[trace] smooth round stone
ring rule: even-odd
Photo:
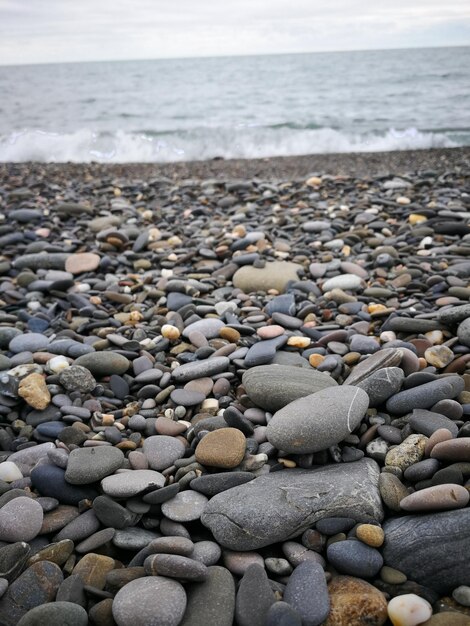
[[[366,581],[350,576],[334,576],[328,586],[328,591],[330,599],[330,613],[324,626],[343,626],[369,624],[379,625],[384,624],[387,618],[387,603],[382,593]]]
[[[263,558],[259,553],[247,551],[241,552],[227,550],[223,550],[223,562],[225,567],[233,574],[237,576],[243,576],[249,567],[254,564],[257,564],[264,568],[264,562]]]
[[[10,461],[5,461],[0,464],[0,480],[10,483],[23,478],[23,474],[22,473],[16,464]]]
[[[80,559],[73,569],[73,574],[79,576],[84,584],[92,586],[102,590],[106,583],[106,575],[116,567],[116,563],[114,559],[100,554],[92,553],[88,553]]]
[[[202,494],[188,489],[177,494],[171,499],[163,503],[161,507],[162,512],[165,516],[173,521],[180,522],[188,522],[196,520],[200,518],[208,501],[208,499]]]
[[[439,401],[446,399],[452,399],[458,396],[464,389],[464,380],[459,376],[447,376],[400,392],[387,400],[386,407],[388,412],[399,414],[404,414],[416,408],[426,409],[431,407]]]
[[[388,367],[379,369],[371,373],[372,374],[356,384],[368,394],[370,400],[369,407],[376,407],[380,405],[400,390],[404,380],[404,373],[402,369],[397,367]]]
[[[163,435],[174,437],[185,432],[188,428],[187,424],[178,422],[168,418],[161,416],[156,419],[155,424],[155,428],[158,434]]]
[[[117,353],[110,351],[104,351],[102,352],[93,352],[80,356],[75,360],[74,365],[79,365],[89,370],[93,376],[103,377],[106,376],[110,376],[114,374],[121,375],[125,373],[129,367],[130,363],[127,358]]]
[[[118,626],[155,626],[159,625],[172,626],[179,626],[185,612],[187,599],[184,589],[177,581],[158,576],[150,576],[133,580],[119,590],[114,599],[112,607],[113,616]]]
[[[428,458],[414,464],[407,468],[404,472],[404,477],[407,481],[411,481],[412,483],[416,483],[420,481],[429,479],[438,471],[441,466],[439,462],[435,459]]]
[[[218,544],[212,541],[199,541],[194,544],[194,548],[191,554],[190,553],[191,558],[202,563],[207,566],[211,566],[216,564],[220,560],[221,554],[221,549]]]
[[[285,365],[264,365],[251,368],[243,374],[242,381],[248,395],[256,405],[272,412],[277,411],[295,400],[312,394],[322,389],[337,386],[337,382],[327,374],[308,369]]]
[[[462,486],[457,484],[442,484],[419,490],[401,500],[400,505],[401,509],[408,512],[414,512],[436,510],[448,510],[462,508],[468,504],[470,497],[468,490]]]
[[[220,330],[226,325],[222,321],[216,318],[206,318],[193,323],[186,327],[183,332],[183,337],[189,338],[189,336],[192,332],[196,332],[200,333],[207,339],[212,339],[218,337]]]
[[[97,269],[101,260],[98,254],[86,252],[82,253],[71,254],[67,259],[65,263],[65,270],[75,275],[86,272],[91,272]]]
[[[327,550],[327,557],[329,562],[341,573],[347,574],[363,578],[371,578],[377,574],[383,565],[383,558],[379,551],[359,541],[350,540],[336,542],[330,545]]]
[[[125,457],[122,451],[117,448],[109,446],[98,447],[82,448],[72,450],[69,456],[65,476],[66,481],[72,484],[78,485],[96,482],[113,473],[122,466]]]
[[[160,537],[153,540],[151,542],[148,546],[149,553],[177,554],[183,556],[192,556],[195,544],[188,538],[180,536],[168,536],[164,537]]]
[[[346,379],[343,384],[348,385],[356,385],[368,377],[374,372],[380,369],[398,366],[403,356],[403,352],[401,349],[393,348],[384,348],[360,362],[354,367],[351,373]]]
[[[150,468],[156,470],[163,470],[171,466],[178,459],[183,458],[186,448],[182,441],[176,438],[163,435],[155,435],[145,439],[143,447],[143,452],[148,461]]]
[[[99,529],[99,522],[93,510],[89,509],[71,521],[63,528],[60,531],[54,538],[57,541],[68,539],[75,541],[81,541],[95,532]]]
[[[238,429],[232,428],[220,428],[205,435],[196,448],[195,453],[197,462],[210,467],[215,467],[229,469],[236,467],[240,464],[243,459],[246,448],[246,438]]]
[[[460,323],[457,329],[457,335],[460,342],[461,343],[466,346],[470,346],[470,316],[464,320]]]
[[[49,343],[50,339],[43,334],[35,333],[23,333],[25,334],[18,335],[12,338],[9,344],[9,350],[14,353],[29,352],[38,352],[46,349]]]
[[[31,479],[33,487],[38,490],[41,495],[56,498],[63,504],[76,505],[82,500],[88,499],[93,500],[97,493],[93,487],[72,485],[65,480],[65,471],[58,467],[50,465],[37,465],[31,472]]]
[[[182,622],[179,626],[232,626],[234,617],[235,599],[235,585],[233,577],[228,570],[222,567],[209,567],[206,580],[187,586],[188,599],[186,612]]]
[[[415,594],[405,594],[394,597],[390,601],[387,609],[389,618],[394,626],[416,626],[425,622],[431,617],[433,612],[432,607],[425,599]]]
[[[460,461],[470,461],[470,437],[463,437],[456,439],[451,439],[437,443],[434,446],[431,451],[431,457],[441,461],[457,462]]]
[[[270,607],[274,603],[275,598],[267,577],[264,567],[257,564],[252,564],[248,568],[241,579],[236,598],[235,611],[236,623],[240,626],[264,626],[267,613]]]
[[[429,437],[438,430],[445,429],[452,433],[453,437],[456,437],[458,433],[458,427],[453,421],[442,415],[423,409],[415,409],[413,412],[409,423],[413,430]]]
[[[452,591],[452,596],[456,602],[463,606],[470,607],[470,586],[461,585]]]
[[[122,472],[104,478],[101,482],[101,486],[105,494],[118,498],[127,498],[132,497],[149,488],[159,488],[164,486],[165,481],[165,477],[158,472],[151,470],[135,470]]]
[[[35,538],[41,530],[44,514],[41,505],[32,498],[20,496],[6,503],[0,510],[0,540],[10,542],[22,541],[27,542]]]
[[[87,613],[85,609],[77,604],[70,602],[62,602],[52,602],[35,607],[26,613],[18,622],[17,626],[76,626],[87,626],[89,622]]]
[[[360,524],[356,529],[356,537],[363,542],[368,545],[372,547],[376,548],[380,547],[383,543],[384,539],[384,534],[382,528],[378,526],[370,524]]]
[[[170,396],[171,400],[177,405],[181,405],[186,407],[190,407],[198,405],[202,403],[206,399],[206,395],[202,393],[185,389],[175,389]]]
[[[145,560],[144,565],[146,573],[151,576],[164,576],[181,579],[187,581],[192,581],[196,582],[203,581],[207,578],[208,573],[205,565],[197,561],[180,555],[166,554],[156,554],[148,556]]]
[[[79,365],[74,364],[61,372],[59,376],[59,383],[68,391],[79,391],[84,393],[93,391],[96,386],[96,380],[88,369]]]
[[[244,266],[237,270],[233,277],[233,285],[244,292],[249,293],[257,291],[266,292],[272,289],[281,293],[285,291],[288,281],[298,281],[298,273],[303,267],[298,264],[286,261],[275,261],[273,262],[267,262],[263,268],[258,268],[251,266]]]
[[[320,626],[328,616],[330,608],[330,602],[323,568],[317,563],[307,561],[302,563],[295,568],[288,581],[284,594],[284,601],[288,603],[302,618],[302,623],[306,626]]]
[[[334,289],[350,290],[354,290],[358,289],[361,285],[362,280],[361,277],[354,274],[341,274],[343,275],[336,276],[325,281],[322,285],[323,294]]]
[[[120,529],[130,526],[137,521],[135,515],[126,508],[113,500],[107,496],[103,495],[97,497],[93,502],[93,510],[96,516],[104,526]]]
[[[321,451],[344,440],[359,425],[369,406],[368,394],[358,387],[342,385],[337,387],[326,388],[306,397],[296,400],[275,413],[267,427],[266,434],[268,441],[278,449],[289,453],[306,454]]]
[[[112,540],[114,546],[121,549],[138,551],[150,544],[149,543],[158,538],[158,535],[152,531],[137,527],[130,527],[128,528],[120,529],[116,531]]]

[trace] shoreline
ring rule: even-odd
[[[363,153],[335,153],[249,159],[214,159],[206,161],[188,161],[165,163],[76,163],[8,162],[0,163],[0,177],[24,175],[27,170],[34,176],[47,176],[50,180],[65,173],[75,178],[86,178],[89,174],[116,177],[141,177],[168,178],[172,180],[213,178],[218,180],[257,178],[281,180],[293,180],[319,173],[336,176],[374,177],[393,174],[404,174],[421,170],[470,170],[470,147]]]

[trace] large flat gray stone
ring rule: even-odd
[[[367,458],[353,463],[328,465],[314,470],[284,470],[261,476],[250,482],[233,488],[216,495],[209,501],[201,518],[202,523],[210,529],[216,539],[222,546],[234,550],[253,550],[297,536],[317,521],[325,517],[350,517],[359,522],[374,520],[381,521],[383,516],[382,505],[378,489],[379,468],[375,461]]]
[[[470,550],[470,509],[466,509],[421,515],[409,515],[389,520],[384,525],[385,539],[383,554],[385,564],[400,570],[410,579],[441,594],[449,592],[461,585],[470,585],[470,561],[468,557]]]

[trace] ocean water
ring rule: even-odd
[[[470,47],[238,57],[60,64],[0,67],[0,161],[91,162],[163,162],[216,158],[247,158],[320,153],[419,149],[470,145]]]

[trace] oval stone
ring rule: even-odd
[[[410,512],[414,512],[434,510],[448,510],[462,508],[468,504],[470,497],[468,490],[463,486],[456,484],[442,484],[419,490],[407,496],[399,503],[402,510]]]
[[[270,443],[280,450],[290,453],[301,454],[307,454],[323,450],[340,442],[358,427],[369,405],[369,399],[367,393],[358,387],[344,385],[325,389],[303,398],[298,399],[284,407],[275,414],[267,426],[266,435]]]
[[[247,370],[243,375],[242,381],[248,395],[256,405],[272,412],[277,411],[295,400],[312,394],[325,388],[337,386],[337,382],[329,375],[315,370],[286,365],[261,365]]]

